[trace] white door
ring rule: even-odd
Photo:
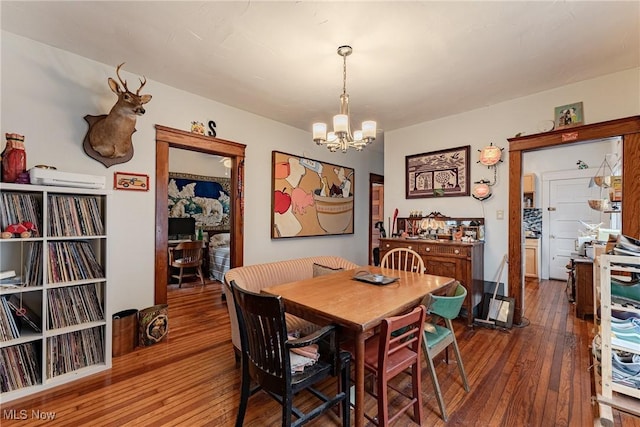
[[[567,276],[566,266],[570,260],[572,252],[576,252],[576,239],[580,234],[580,230],[586,230],[586,227],[579,222],[581,220],[589,224],[605,223],[601,226],[608,229],[609,223],[608,215],[592,209],[588,205],[587,200],[601,198],[601,188],[596,186],[589,187],[590,178],[577,178],[555,179],[549,181],[549,197],[547,210],[549,215],[549,249],[548,253],[549,279],[566,280]]]

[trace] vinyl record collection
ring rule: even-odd
[[[81,330],[65,334],[54,336],[47,339],[47,377],[50,378],[88,366],[104,363],[104,345],[103,328],[99,327]]]
[[[6,392],[29,386],[36,385],[41,383],[41,370],[38,362],[40,358],[36,355],[39,353],[36,349],[36,343],[31,342],[20,345],[8,347],[0,348],[0,388],[1,392]]]

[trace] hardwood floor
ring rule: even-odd
[[[115,358],[112,370],[27,398],[2,405],[0,423],[3,427],[39,425],[144,426],[178,425],[189,426],[233,426],[239,399],[239,371],[234,362],[226,303],[221,300],[220,283],[210,282],[204,287],[186,283],[181,290],[173,286],[169,293],[169,336],[164,342]],[[525,317],[531,324],[502,331],[480,327],[468,328],[456,320],[457,335],[471,388],[471,393],[465,393],[455,365],[438,364],[437,371],[450,417],[449,426],[592,426],[596,407],[591,404],[591,379],[589,349],[592,333],[592,322],[576,319],[574,306],[566,301],[563,282],[544,281],[526,284]],[[245,426],[270,426],[279,424],[280,406],[261,392],[250,400]],[[426,366],[423,360],[423,395],[425,410],[423,425],[443,426]],[[640,419],[614,411],[614,426],[640,426]],[[338,416],[330,414],[313,421],[314,426],[340,426]],[[32,411],[55,413],[54,421],[36,420]],[[414,425],[410,411],[393,425],[398,426]],[[26,414],[26,420],[9,420],[12,414]],[[372,399],[367,412],[375,412]],[[300,396],[302,407],[307,403],[306,397]],[[407,379],[400,386],[409,386]]]

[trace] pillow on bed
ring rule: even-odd
[[[345,269],[341,268],[334,268],[314,263],[313,266],[313,277],[317,277],[325,275],[330,274],[336,273]]]
[[[209,247],[213,248],[229,246],[230,242],[230,233],[221,233],[211,236],[209,243]]]

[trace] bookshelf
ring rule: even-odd
[[[111,368],[111,319],[108,303],[108,240],[107,236],[108,200],[111,191],[61,187],[0,183],[0,227],[3,231],[7,225],[27,221],[35,224],[30,237],[0,238],[0,272],[14,271],[16,277],[0,279],[0,398],[4,403]]]
[[[598,257],[599,269],[599,279],[595,289],[596,304],[600,307],[600,318],[595,320],[597,328],[599,319],[599,335],[600,343],[599,356],[594,358],[594,372],[601,425],[613,425],[613,418],[612,409],[614,408],[640,417],[640,389],[626,381],[613,381],[612,352],[622,352],[635,355],[640,354],[640,344],[612,337],[612,310],[629,315],[640,316],[640,310],[637,303],[630,303],[613,299],[611,289],[612,277],[632,279],[640,273],[640,256],[603,255]]]

